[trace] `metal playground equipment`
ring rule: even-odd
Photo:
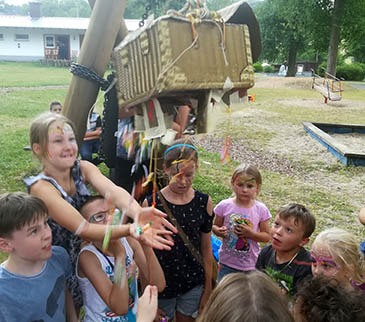
[[[341,84],[341,79],[337,78],[334,76],[324,71],[324,77],[322,77],[316,74],[314,70],[312,68],[312,89],[314,89],[318,91],[323,96],[325,100],[325,104],[327,104],[328,100],[333,101],[340,101],[342,98],[342,94],[343,90]]]

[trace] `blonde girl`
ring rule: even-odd
[[[311,251],[312,263],[312,272],[314,276],[324,275],[325,276],[334,278],[346,285],[351,285],[365,291],[365,261],[364,256],[359,249],[359,244],[353,234],[339,228],[332,228],[320,232],[313,243]]]
[[[240,164],[235,170],[232,175],[231,182],[231,186],[235,196],[221,201],[214,209],[215,217],[213,228],[214,234],[223,238],[223,242],[219,252],[219,265],[218,282],[227,274],[235,272],[246,272],[254,270],[260,247],[258,242],[268,242],[270,238],[269,231],[270,231],[269,222],[271,215],[266,206],[262,203],[256,200],[262,184],[262,179],[259,170],[253,165]]]
[[[295,322],[288,308],[288,299],[284,296],[280,290],[267,275],[259,271],[255,271],[248,274],[233,273],[225,276],[215,289],[214,289],[210,298],[202,313],[197,320],[197,322]]]
[[[118,208],[122,210],[128,209],[127,215],[133,218],[138,218],[138,224],[143,225],[151,221],[156,229],[149,229],[139,240],[153,247],[164,249],[169,249],[172,244],[171,238],[166,239],[168,233],[166,227],[175,231],[174,227],[162,217],[166,216],[161,212],[152,208],[142,209],[134,199],[129,206],[130,194],[123,189],[115,185],[100,172],[98,168],[88,161],[81,161],[77,159],[78,149],[74,133],[74,127],[71,121],[59,114],[53,113],[40,114],[32,123],[30,130],[30,142],[33,153],[41,161],[42,171],[37,176],[27,177],[25,181],[29,193],[43,200],[47,207],[50,218],[49,223],[53,233],[53,244],[62,246],[69,252],[74,272],[77,258],[81,243],[81,238],[89,240],[103,240],[107,226],[87,223],[78,211],[90,194],[86,186],[87,183],[100,194],[108,199]],[[136,237],[135,230],[135,225],[122,225],[112,228],[111,238],[118,238],[131,235]],[[81,295],[75,274],[69,283],[76,305],[80,307],[82,303]]]

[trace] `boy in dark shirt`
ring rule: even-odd
[[[312,274],[311,269],[311,258],[310,254],[303,246],[309,242],[309,238],[315,229],[315,219],[308,209],[300,204],[293,203],[281,207],[271,227],[270,233],[272,244],[264,247],[260,253],[256,265],[256,269],[260,270],[271,276],[276,283],[280,286],[287,295],[292,296],[295,294],[297,284],[305,277]]]

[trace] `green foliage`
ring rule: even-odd
[[[260,62],[257,62],[253,64],[254,72],[258,73],[263,71],[263,67]]]
[[[346,79],[344,80],[361,81],[365,78],[365,64],[355,63],[357,64],[345,64],[337,66],[336,77]]]
[[[266,73],[273,73],[274,71],[274,66],[273,68],[270,64],[269,66],[265,66],[263,69],[263,72]]]

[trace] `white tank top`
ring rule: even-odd
[[[133,262],[133,251],[125,238],[121,238],[121,241],[126,251],[126,270],[128,279],[129,293],[129,306],[128,313],[123,316],[118,316],[112,312],[110,310],[87,278],[83,278],[79,276],[76,268],[76,273],[82,293],[84,305],[86,313],[84,318],[84,322],[114,322],[131,321],[135,322],[136,318],[138,299],[137,275],[133,270],[131,265]],[[107,256],[108,260],[105,257],[94,245],[90,244],[81,249],[80,254],[86,250],[95,254],[100,262],[102,269],[110,280],[114,281],[114,257]]]

